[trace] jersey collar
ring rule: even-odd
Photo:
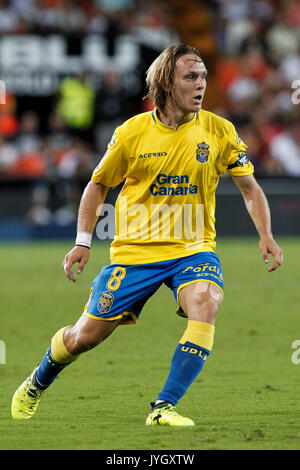
[[[193,118],[189,121],[188,122],[181,125],[179,127],[177,130],[169,126],[168,126],[161,122],[157,115],[157,108],[154,108],[151,114],[152,114],[152,118],[155,124],[156,125],[160,128],[166,131],[173,132],[177,132],[183,128],[186,128],[192,126],[198,119],[198,112],[194,114]]]

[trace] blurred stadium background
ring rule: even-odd
[[[291,359],[299,315],[300,149],[300,0],[57,0],[0,0],[0,229],[2,321],[0,331],[1,392],[0,397],[0,449],[220,449],[299,449],[299,372]],[[217,230],[221,257],[225,275],[227,298],[218,321],[216,343],[209,365],[181,406],[181,411],[198,422],[193,434],[161,429],[149,434],[148,427],[143,426],[148,404],[155,396],[169,368],[170,355],[184,325],[175,314],[175,303],[165,285],[146,305],[142,320],[137,326],[118,330],[101,349],[101,358],[97,348],[81,359],[76,368],[66,370],[67,380],[58,380],[31,425],[15,422],[10,417],[10,401],[13,393],[48,345],[50,335],[79,316],[86,301],[91,280],[99,273],[99,263],[109,263],[108,245],[99,241],[96,250],[75,289],[73,284],[65,282],[60,263],[75,237],[78,203],[92,171],[103,155],[115,127],[134,114],[153,108],[152,103],[142,99],[145,94],[145,72],[152,61],[166,46],[181,41],[197,47],[202,54],[209,72],[204,108],[230,119],[248,146],[248,153],[270,203],[274,235],[284,236],[285,265],[269,277],[257,253],[257,238],[241,237],[256,233],[238,189],[226,174],[221,179],[217,194]],[[113,203],[120,188],[109,191],[109,201]]]
[[[152,61],[165,47],[178,41],[197,47],[202,54],[209,72],[208,87],[203,107],[227,118],[234,123],[241,138],[247,143],[249,156],[255,166],[256,174],[268,197],[272,212],[274,233],[281,235],[299,234],[300,226],[300,94],[296,92],[300,85],[300,0],[190,0],[186,2],[177,0],[0,0],[0,78],[1,82],[0,129],[0,240],[20,240],[66,238],[74,237],[78,204],[84,187],[106,148],[115,127],[133,114],[151,109],[153,104],[142,99],[145,93],[145,72]],[[219,235],[240,235],[254,233],[254,228],[246,213],[242,199],[231,181],[226,175],[221,179],[217,199],[217,228]],[[116,196],[118,189],[109,192],[111,202]]]

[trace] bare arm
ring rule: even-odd
[[[248,211],[254,223],[260,238],[259,243],[259,248],[265,263],[269,263],[269,254],[273,255],[273,263],[268,270],[270,272],[278,268],[283,263],[283,256],[282,251],[273,238],[271,227],[271,219],[269,207],[266,197],[262,189],[256,181],[253,175],[246,175],[248,176],[233,177],[233,179],[239,188],[242,194]]]
[[[97,184],[91,181],[90,181],[84,190],[79,207],[77,227],[77,232],[86,232],[92,234],[94,230],[102,204],[104,203],[108,188],[101,184]],[[68,253],[66,255],[63,262],[63,267],[66,273],[67,278],[75,283],[76,279],[72,272],[72,267],[74,263],[78,263],[77,272],[79,275],[88,261],[90,252],[89,248],[82,246],[74,246],[72,250]]]
[[[101,184],[102,183],[97,184],[90,180],[83,193],[79,207],[77,227],[77,232],[88,232],[92,234],[97,221],[99,215],[99,211],[101,207],[104,202],[108,189],[108,188]]]

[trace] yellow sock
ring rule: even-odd
[[[65,345],[64,342],[63,338],[66,327],[63,327],[54,335],[51,341],[51,353],[54,360],[59,363],[64,364],[70,363],[73,362],[79,358],[80,354],[76,355],[74,355],[70,354]]]
[[[190,320],[188,320],[188,325],[182,337],[179,342],[181,344],[185,344],[186,342],[190,342],[194,344],[204,348],[210,351],[212,350],[214,339],[215,326],[211,324],[205,322]]]

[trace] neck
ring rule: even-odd
[[[192,120],[194,116],[195,113],[186,111],[183,111],[177,108],[178,109],[173,109],[169,106],[167,106],[162,110],[157,109],[157,115],[161,122],[166,125],[175,129],[176,130],[179,126],[188,122]]]

